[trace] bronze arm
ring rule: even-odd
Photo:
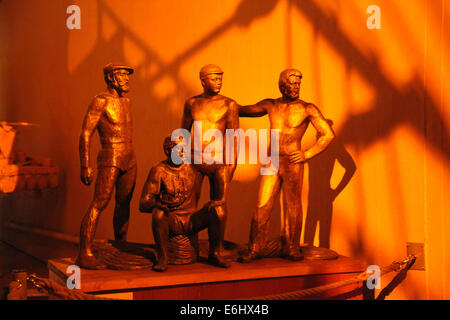
[[[265,99],[253,105],[241,106],[239,106],[239,116],[242,117],[259,117],[263,116],[267,114],[267,110],[270,104],[272,104],[271,99]]]
[[[335,139],[335,134],[329,123],[325,120],[323,116],[317,107],[313,104],[309,104],[306,108],[311,122],[314,127],[320,135],[315,144],[310,148],[304,152],[305,156],[305,161],[312,158],[326,149],[331,142]]]
[[[139,207],[139,211],[144,212],[151,213],[154,208],[157,207],[158,200],[158,196],[160,192],[160,181],[158,173],[156,168],[151,168],[150,172],[144,185],[140,200]]]
[[[79,141],[80,161],[81,167],[89,167],[89,159],[90,141],[91,137],[95,130],[102,114],[106,102],[105,99],[96,97],[89,106],[88,111],[83,121],[81,133]]]

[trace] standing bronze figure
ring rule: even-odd
[[[103,71],[107,89],[95,97],[89,106],[83,122],[79,145],[81,172],[81,181],[86,185],[91,185],[93,178],[93,170],[90,163],[89,153],[92,135],[97,129],[102,147],[98,155],[97,160],[98,172],[95,187],[94,196],[82,221],[80,232],[80,248],[76,263],[82,267],[92,269],[103,269],[107,266],[97,259],[92,252],[91,248],[94,238],[100,214],[108,204],[115,188],[115,206],[113,222],[115,241],[126,241],[130,211],[130,203],[135,185],[136,177],[136,159],[132,144],[132,129],[131,100],[124,95],[129,91],[129,75],[135,71],[127,66],[112,63],[105,66]]]
[[[219,261],[213,256],[214,252],[211,248],[218,248],[220,239],[220,230],[222,226],[222,220],[217,211],[208,203],[198,211],[197,204],[199,199],[201,183],[204,176],[190,164],[186,163],[175,164],[171,156],[173,148],[181,141],[173,142],[169,136],[164,141],[164,151],[167,159],[151,169],[144,186],[140,200],[140,211],[152,213],[152,229],[158,255],[158,262],[152,268],[156,271],[166,271],[168,264],[168,242],[170,237],[184,235],[190,238],[192,243],[197,241],[197,233],[203,229],[208,228],[210,250],[209,261],[216,266]],[[179,156],[183,157],[181,148]]]
[[[283,228],[281,237],[282,247],[281,257],[296,261],[303,259],[303,255],[300,250],[300,242],[302,226],[302,213],[301,194],[304,162],[326,149],[335,136],[332,129],[316,106],[299,99],[300,87],[302,76],[300,71],[293,69],[288,69],[280,73],[279,82],[279,87],[282,97],[277,99],[265,99],[253,105],[241,106],[238,114],[243,117],[259,117],[268,114],[271,128],[279,130],[279,168],[271,175],[263,175],[260,186],[257,207],[252,220],[248,253],[240,257],[240,262],[247,262],[262,256],[262,252],[266,244],[266,239],[268,231],[270,214],[276,197],[282,188],[285,202]],[[320,135],[316,143],[306,151],[301,151],[301,140],[310,122]]]
[[[220,156],[222,163],[207,163],[203,157],[198,164],[195,160],[202,156],[206,147],[214,141],[211,139],[203,139],[203,134],[211,129],[219,130],[224,137],[226,129],[231,129],[236,130],[239,126],[239,111],[238,106],[234,100],[219,94],[222,84],[223,72],[218,66],[209,64],[203,67],[200,71],[200,79],[204,90],[202,94],[189,98],[185,104],[181,128],[191,131],[194,121],[198,121],[202,127],[202,132],[194,132],[194,140],[196,140],[195,134],[201,134],[201,150],[196,150],[195,145],[193,146],[194,160],[194,168],[204,176],[208,176],[210,185],[210,200],[209,205],[211,209],[215,211],[220,227],[217,234],[218,241],[214,241],[213,245],[210,249],[209,258],[210,262],[218,266],[225,267],[229,267],[230,264],[221,257],[221,251],[223,244],[226,220],[227,215],[226,200],[229,186],[236,166],[237,154],[232,155],[235,161],[231,164],[226,164],[226,159],[227,155],[223,152],[223,145],[226,145],[226,137],[222,145],[222,150],[215,149],[215,154]]]

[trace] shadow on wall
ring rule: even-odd
[[[348,118],[341,127],[339,134],[344,144],[359,149],[367,148],[379,139],[387,137],[396,127],[402,124],[410,124],[418,134],[426,140],[448,161],[450,160],[450,145],[449,141],[450,131],[444,123],[443,118],[435,101],[423,88],[423,79],[417,74],[411,80],[409,85],[405,86],[403,90],[396,89],[392,82],[382,74],[377,58],[367,59],[336,24],[337,18],[327,15],[311,0],[293,1],[295,7],[303,13],[310,21],[314,27],[339,53],[349,68],[354,68],[376,91],[377,100],[368,112]],[[432,130],[426,127],[424,112],[430,122],[441,125],[442,130]]]
[[[423,86],[423,80],[418,72],[402,90],[398,90],[391,81],[381,73],[377,57],[373,55],[371,59],[366,58],[337,25],[338,17],[325,13],[311,0],[291,1],[294,8],[298,10],[310,21],[316,32],[323,36],[328,42],[340,54],[348,68],[354,69],[374,88],[376,100],[366,113],[351,116],[346,119],[337,133],[339,143],[344,146],[353,148],[359,154],[363,150],[370,147],[379,140],[388,137],[398,126],[407,124],[415,131],[417,135],[423,137],[424,141],[441,155],[448,163],[450,159],[450,131],[443,121],[443,117],[436,102]],[[396,195],[395,210],[398,214],[393,222],[401,237],[405,232],[403,222],[405,218],[404,202],[397,169],[399,165],[395,152],[392,152],[390,162],[392,168],[387,168],[391,177],[390,184],[386,187]],[[364,198],[365,194],[361,184],[357,189],[360,196],[356,197],[359,215],[357,239],[349,239],[353,244],[353,253],[357,256],[367,254],[363,238],[365,207]],[[315,199],[311,199],[313,203],[309,213],[313,221],[323,217],[329,226],[330,219],[324,218],[325,212],[329,215],[331,202],[326,200],[327,206],[320,204]],[[329,172],[324,172],[318,177],[319,181],[323,180],[322,189],[328,184],[327,179]],[[308,240],[312,237],[311,225],[309,225]],[[323,243],[328,244],[326,234],[324,234]],[[312,166],[314,175],[314,161]],[[312,187],[316,187],[314,181]],[[314,214],[311,210],[317,210]],[[327,159],[322,159],[325,163]]]
[[[308,206],[305,224],[305,229],[304,242],[312,245],[317,231],[317,227],[319,224],[319,247],[330,248],[330,237],[333,209],[333,203],[336,198],[344,189],[350,181],[356,170],[356,165],[351,156],[345,148],[341,141],[339,135],[329,146],[326,150],[308,162],[309,168],[309,185]],[[336,160],[344,168],[345,172],[338,185],[333,189],[330,184]],[[333,127],[333,122],[328,119],[327,122]]]

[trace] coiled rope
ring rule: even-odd
[[[309,296],[313,296],[330,290],[339,288],[354,284],[360,283],[366,281],[373,276],[373,273],[369,273],[365,271],[354,277],[349,279],[347,279],[329,284],[312,288],[295,291],[279,294],[270,295],[258,297],[254,297],[247,300],[298,300],[305,297]],[[398,272],[408,267],[412,266],[415,260],[415,256],[411,255],[402,261],[394,261],[391,265],[384,267],[380,269],[380,277],[394,271]]]

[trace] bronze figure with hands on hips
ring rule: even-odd
[[[288,69],[281,72],[279,79],[279,87],[282,97],[275,99],[265,99],[253,105],[239,106],[239,116],[244,117],[259,117],[268,114],[271,128],[279,131],[279,150],[278,154],[279,160],[279,167],[274,170],[272,174],[262,176],[259,190],[257,208],[252,219],[248,251],[239,258],[239,262],[247,262],[262,257],[262,252],[266,244],[270,215],[277,195],[282,189],[285,204],[284,211],[284,221],[282,221],[281,248],[281,256],[294,261],[303,260],[303,255],[300,249],[300,242],[302,226],[302,210],[301,197],[304,162],[312,158],[327,148],[336,135],[317,107],[313,104],[305,102],[299,99],[300,88],[302,73],[295,69]],[[301,150],[301,141],[310,122],[320,135],[314,146],[305,151]]]

